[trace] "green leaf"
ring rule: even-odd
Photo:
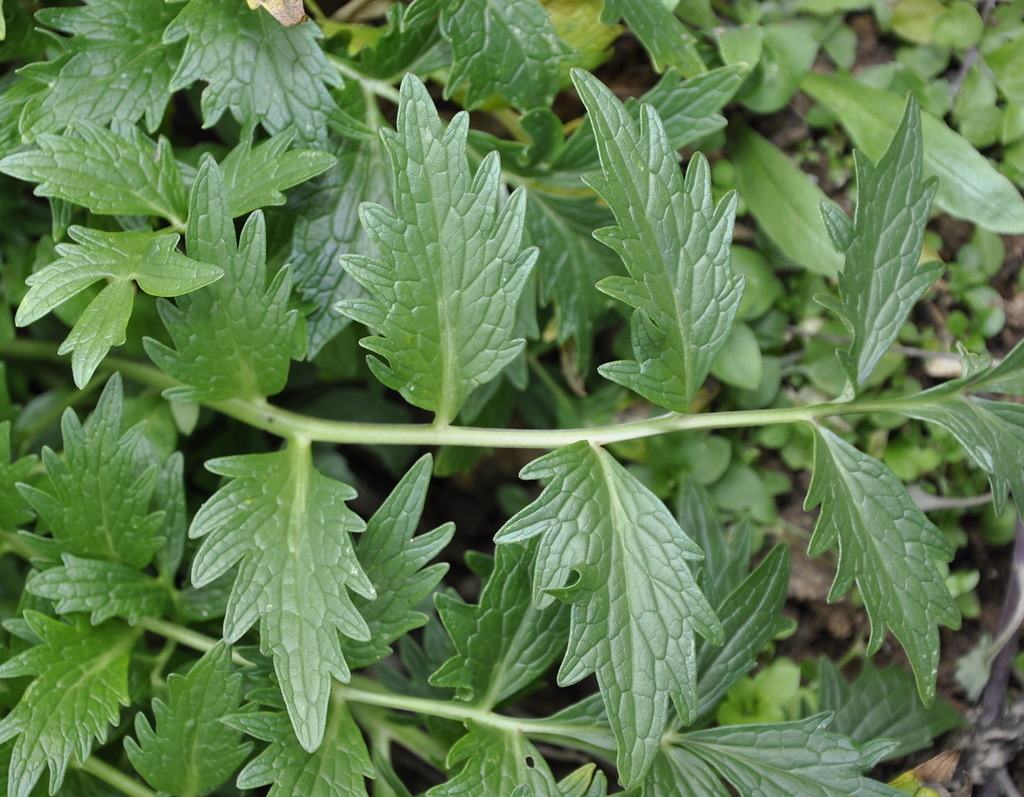
[[[933,282],[943,273],[945,267],[940,261],[919,265],[924,233],[936,187],[935,178],[922,182],[922,143],[920,115],[914,96],[910,95],[902,122],[885,153],[874,166],[859,153],[855,154],[858,198],[853,224],[835,208],[826,215],[836,249],[846,254],[846,265],[839,277],[839,300],[829,299],[821,302],[838,314],[851,332],[854,341],[848,348],[837,349],[837,355],[855,390],[863,386],[879,361],[896,339],[913,306]]]
[[[547,797],[556,794],[556,783],[546,761],[522,733],[466,722],[470,731],[451,748],[446,763],[450,769],[463,761],[467,762],[452,779],[427,791],[428,797],[479,797],[483,795],[508,795],[512,797]]]
[[[121,705],[129,706],[128,665],[131,652],[139,633],[117,621],[94,628],[83,620],[72,626],[33,611],[25,611],[24,620],[42,642],[0,665],[0,678],[36,676],[14,708],[0,720],[0,743],[15,738],[8,779],[8,797],[27,797],[48,765],[50,773],[49,793],[55,794],[60,787],[72,755],[78,761],[84,761],[90,756],[93,741],[105,742],[109,726],[117,723]]]
[[[651,56],[658,71],[662,71],[669,66],[675,66],[687,77],[703,72],[707,69],[696,48],[696,40],[687,28],[672,12],[675,2],[659,0],[605,0],[601,20],[606,25],[615,25],[622,17],[643,44]]]
[[[164,395],[175,401],[218,401],[236,397],[261,399],[281,391],[287,380],[291,356],[303,348],[296,338],[298,311],[287,309],[291,285],[291,271],[283,267],[266,288],[266,230],[263,216],[257,211],[246,222],[237,245],[226,191],[217,165],[209,158],[204,161],[193,183],[186,239],[190,255],[223,267],[224,278],[204,289],[178,299],[176,305],[161,303],[160,314],[176,348],[147,338],[146,351],[159,367],[189,387],[170,388]]]
[[[465,87],[463,106],[469,109],[478,107],[496,94],[521,111],[550,106],[559,89],[560,63],[575,53],[556,33],[550,14],[538,0],[450,0],[443,2],[418,0],[418,4],[440,11],[440,29],[452,46],[454,62],[444,95],[446,99]],[[414,4],[412,13],[422,16]]]
[[[335,703],[328,717],[322,744],[316,752],[310,752],[299,745],[291,731],[286,715],[280,712],[261,712],[235,715],[224,718],[224,723],[270,744],[239,773],[236,783],[239,789],[251,789],[270,785],[269,797],[290,797],[297,794],[306,797],[366,797],[365,779],[375,775],[363,738],[345,705]]]
[[[163,543],[161,536],[163,513],[149,511],[158,472],[156,464],[138,465],[138,451],[145,426],[140,423],[122,432],[123,398],[120,376],[116,373],[108,382],[93,413],[83,427],[71,408],[65,410],[61,421],[64,449],[62,457],[48,447],[43,448],[42,457],[50,483],[39,488],[22,484],[21,493],[38,514],[52,535],[52,541],[36,536],[31,543],[55,559],[61,552],[88,559],[98,559],[140,569],[146,566]]]
[[[987,392],[1006,393],[1017,396],[1024,396],[1024,339],[1011,350],[1001,362],[979,378],[972,386],[973,389],[983,389]]]
[[[497,549],[493,572],[489,575],[475,607],[441,592],[435,600],[440,616],[452,639],[456,653],[431,676],[430,682],[437,686],[455,688],[458,697],[482,708],[492,709],[539,678],[562,652],[562,642],[568,629],[569,608],[558,602],[540,610],[532,601],[528,566],[533,557],[533,546],[504,545]]]
[[[350,133],[362,134],[363,130],[336,105],[328,90],[341,85],[341,78],[317,43],[321,34],[316,24],[301,24],[294,27],[284,27],[266,13],[254,13],[243,3],[191,0],[165,30],[164,43],[187,39],[184,54],[172,78],[170,88],[174,92],[200,80],[208,83],[201,96],[201,110],[205,127],[215,125],[227,109],[241,125],[257,118],[271,135],[293,126],[302,141],[326,142],[328,126]]]
[[[926,113],[921,116],[924,147],[923,170],[924,176],[938,176],[939,184],[935,199],[937,206],[953,215],[973,222],[986,229],[1007,234],[1024,234],[1024,199],[1009,180],[997,172],[981,154],[963,138],[948,128],[944,122]],[[904,99],[891,92],[874,88],[845,77],[809,73],[801,81],[801,88],[836,113],[856,144],[872,161],[880,158],[897,130],[904,107]]]
[[[826,199],[825,194],[773,144],[748,127],[739,125],[730,137],[730,156],[736,168],[737,186],[759,226],[785,256],[810,271],[834,277],[842,267],[843,260],[832,245],[820,213],[820,203]]]
[[[572,605],[568,649],[557,679],[560,685],[573,684],[595,671],[619,749],[617,764],[624,783],[628,785],[638,781],[654,758],[669,716],[670,697],[685,723],[694,720],[697,709],[695,631],[718,645],[724,641],[722,627],[684,562],[701,558],[702,552],[679,527],[662,502],[603,450],[581,442],[545,455],[523,469],[521,478],[550,480],[539,498],[507,522],[494,538],[500,543],[518,542],[540,535],[534,568],[534,602],[543,609],[557,597]]]
[[[84,387],[112,346],[122,346],[133,306],[135,283],[148,294],[159,296],[174,296],[196,290],[219,279],[223,272],[219,267],[184,256],[176,249],[180,236],[172,233],[148,232],[106,232],[72,225],[67,232],[77,244],[57,244],[56,249],[59,258],[25,279],[30,288],[22,301],[15,319],[17,326],[27,326],[79,294],[97,281],[106,279],[107,283],[82,312],[65,341],[58,350],[59,355],[72,352],[72,366],[76,386]]]
[[[0,426],[0,529],[9,532],[33,520],[34,513],[20,493],[16,485],[26,479],[35,466],[38,458],[31,454],[12,461],[10,439],[11,421],[1,421]]]
[[[524,339],[511,339],[517,305],[537,252],[520,250],[525,195],[517,189],[499,211],[501,187],[497,157],[489,154],[472,176],[466,157],[467,115],[457,115],[445,131],[424,85],[411,73],[402,82],[397,133],[382,132],[392,163],[395,182],[394,214],[379,205],[362,204],[359,217],[382,257],[381,261],[354,254],[343,258],[345,268],[374,298],[344,300],[335,306],[340,311],[382,334],[361,340],[361,345],[388,361],[368,357],[371,370],[385,385],[399,391],[411,404],[436,412],[440,422],[451,421],[474,388],[491,380],[523,349]]]
[[[356,558],[349,534],[363,529],[364,524],[343,502],[356,496],[352,487],[325,477],[314,469],[308,447],[294,442],[280,452],[219,458],[207,462],[206,468],[230,480],[197,512],[188,534],[203,540],[192,565],[192,582],[197,588],[208,584],[239,563],[224,622],[224,639],[233,644],[259,620],[262,653],[272,656],[291,721],[303,749],[315,751],[323,739],[332,676],[346,682],[351,674],[340,645],[339,632],[355,639],[368,640],[370,631],[347,594],[350,589],[371,600],[376,594]]]
[[[964,722],[951,704],[940,698],[929,708],[924,708],[912,693],[911,676],[896,664],[879,671],[868,659],[854,683],[847,683],[837,668],[826,658],[822,658],[819,670],[820,685],[819,710],[833,712],[835,716],[830,728],[833,732],[847,736],[860,744],[883,738],[895,741],[896,745],[884,758],[904,756],[931,745],[932,740]]]
[[[35,195],[57,197],[82,206],[98,214],[160,216],[179,228],[184,225],[186,194],[184,183],[168,141],[162,137],[155,143],[136,127],[123,125],[112,131],[85,119],[77,119],[64,135],[47,134],[37,137],[38,149],[13,153],[0,161],[0,170],[19,179],[37,183]]]
[[[151,131],[158,127],[171,94],[170,82],[180,54],[180,47],[162,43],[164,29],[178,13],[177,5],[155,0],[91,0],[82,6],[63,8],[42,8],[36,16],[41,23],[71,36],[62,55],[49,62],[28,64],[19,73],[44,86],[24,103],[20,119],[21,133],[28,142],[43,133],[56,132],[68,125],[86,119],[101,126],[115,120],[132,124],[144,116],[147,129]]]
[[[240,142],[219,164],[228,198],[230,216],[236,218],[260,208],[285,204],[286,198],[282,192],[327,171],[337,160],[328,153],[312,149],[289,149],[296,131],[289,129],[253,146],[250,136],[244,136]]]
[[[448,568],[447,564],[426,565],[439,554],[451,540],[455,531],[454,524],[448,523],[420,535],[415,534],[422,513],[431,474],[431,456],[425,455],[416,462],[369,521],[356,546],[356,557],[376,592],[375,600],[353,595],[353,603],[370,630],[370,638],[362,643],[343,639],[342,646],[350,668],[367,667],[391,654],[391,643],[408,632],[425,624],[429,616],[415,609],[422,599],[433,591]]]
[[[229,778],[250,752],[252,745],[241,743],[240,733],[221,722],[221,718],[239,709],[242,696],[242,675],[232,672],[230,648],[219,642],[192,666],[187,675],[173,674],[167,678],[168,701],[153,699],[155,731],[143,713],[135,715],[135,730],[138,742],[129,737],[125,739],[125,749],[132,764],[153,788],[182,797],[189,797],[207,794]]]
[[[861,773],[872,768],[893,745],[885,739],[860,746],[848,738],[828,731],[830,716],[820,714],[800,721],[772,724],[723,727],[679,735],[663,748],[640,792],[643,797],[723,797],[734,793],[767,797],[847,797],[851,795],[898,795],[895,791],[862,777]]]
[[[97,626],[112,617],[124,617],[134,626],[142,616],[162,616],[169,604],[170,597],[165,586],[150,576],[133,567],[121,563],[79,558],[71,554],[63,554],[63,565],[32,573],[24,588],[32,594],[55,601],[55,610],[61,614],[76,612],[90,612],[90,622]]]
[[[580,767],[558,782],[558,797],[607,797],[608,791],[607,777],[596,765],[591,763]]]
[[[718,351],[727,341],[742,293],[743,280],[729,271],[730,246],[735,208],[735,194],[716,207],[712,201],[709,168],[703,156],[696,155],[683,180],[677,166],[678,160],[655,111],[646,106],[639,128],[609,90],[588,74],[574,69],[573,77],[594,127],[604,175],[588,177],[588,183],[604,197],[615,214],[619,226],[600,230],[594,235],[618,253],[625,263],[630,277],[609,277],[597,285],[600,290],[636,308],[631,327],[635,360],[611,362],[598,368],[602,375],[669,409],[685,412],[704,381]]]
[[[816,556],[838,542],[839,552],[838,572],[829,594],[830,602],[840,598],[856,580],[872,625],[867,653],[875,653],[884,641],[884,629],[890,628],[904,648],[913,669],[920,697],[928,705],[934,698],[939,655],[938,623],[958,629],[961,617],[936,565],[936,561],[950,561],[955,550],[945,535],[926,518],[894,475],[879,461],[863,453],[823,427],[815,426],[814,461],[812,479],[805,503],[807,510],[821,503],[821,510],[808,549],[809,555]]]

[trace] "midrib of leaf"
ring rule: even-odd
[[[509,657],[520,650],[520,645],[525,629],[532,627],[529,621],[531,617],[539,612],[532,601],[529,606],[514,634],[511,643],[508,647],[506,655],[496,665],[492,670],[491,679],[486,694],[474,704],[480,708],[486,710],[492,710],[498,701],[499,688],[503,685],[505,673],[513,662],[509,662]]]
[[[290,558],[295,559],[300,553],[301,543],[299,539],[303,533],[303,510],[306,506],[309,492],[309,468],[311,443],[306,437],[289,437],[286,450],[289,454],[290,472],[296,476],[292,480],[292,499],[289,513],[287,541]]]

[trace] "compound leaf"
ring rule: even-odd
[[[601,229],[594,235],[621,255],[630,277],[611,277],[600,281],[597,288],[635,308],[631,328],[635,360],[608,363],[598,368],[601,374],[672,410],[685,412],[704,381],[717,354],[727,340],[742,296],[743,279],[732,274],[729,265],[735,202],[734,193],[716,207],[712,200],[709,168],[703,156],[697,155],[682,179],[677,156],[654,109],[645,106],[639,127],[608,89],[584,71],[573,70],[573,77],[593,125],[604,175],[588,177],[587,182],[605,198],[615,215],[619,226]]]
[[[508,521],[494,538],[500,543],[522,541],[539,535],[533,578],[534,602],[543,609],[557,597],[572,605],[568,649],[557,679],[562,686],[574,683],[595,671],[619,749],[617,764],[624,783],[636,783],[651,764],[668,721],[670,698],[685,723],[695,719],[697,708],[695,632],[720,645],[724,640],[722,627],[684,562],[702,558],[700,548],[684,533],[661,501],[602,449],[580,442],[543,456],[522,470],[522,478],[549,480],[540,497]]]
[[[392,163],[395,183],[395,212],[365,202],[359,211],[363,224],[381,254],[382,260],[353,255],[343,257],[345,268],[373,297],[342,300],[335,308],[382,334],[361,340],[361,345],[388,361],[368,357],[372,372],[386,385],[400,392],[410,403],[435,412],[443,423],[452,420],[474,387],[492,380],[524,348],[524,339],[512,339],[517,305],[537,252],[520,250],[525,195],[517,189],[499,211],[501,187],[497,155],[488,155],[472,176],[466,156],[467,114],[456,115],[446,131],[422,82],[410,73],[401,85],[397,133],[382,131]]]
[[[70,35],[64,53],[53,61],[31,64],[19,70],[22,75],[44,86],[24,102],[19,122],[22,136],[30,142],[40,134],[54,132],[85,119],[103,125],[115,119],[132,124],[144,116],[147,129],[151,131],[158,127],[171,94],[170,82],[180,54],[180,47],[162,42],[164,30],[178,12],[178,6],[157,0],[91,0],[83,5],[64,8],[43,8],[36,14],[40,22]]]
[[[356,495],[351,487],[323,476],[314,468],[308,447],[294,442],[279,452],[228,457],[208,461],[206,468],[229,479],[197,513],[188,534],[203,540],[192,565],[192,582],[198,588],[210,583],[236,565],[240,565],[230,594],[224,624],[224,639],[233,644],[259,620],[262,652],[272,656],[286,705],[300,743],[307,751],[315,751],[323,739],[332,676],[346,682],[351,674],[340,645],[339,634],[367,641],[370,631],[348,594],[349,588],[370,600],[376,592],[357,561],[349,534],[363,529],[364,523],[343,503]]]
[[[266,229],[262,214],[258,212],[249,217],[236,244],[234,227],[220,170],[210,157],[201,165],[192,188],[186,239],[190,255],[222,266],[225,275],[216,283],[177,300],[177,304],[161,303],[160,314],[176,348],[172,348],[148,338],[145,342],[147,354],[167,373],[189,386],[168,389],[164,395],[178,401],[215,401],[238,397],[261,399],[280,391],[287,379],[291,355],[303,349],[297,311],[287,308],[292,279],[290,269],[282,268],[266,288]]]
[[[57,197],[87,208],[97,214],[113,214],[159,216],[180,228],[184,223],[187,201],[185,185],[168,141],[162,137],[155,143],[135,126],[120,125],[113,131],[85,119],[79,119],[62,135],[50,134],[40,135],[36,141],[38,149],[13,153],[0,161],[0,170],[19,179],[37,183],[35,195]]]
[[[64,446],[63,456],[44,446],[42,456],[50,484],[39,487],[21,485],[22,494],[39,515],[53,538],[32,537],[32,545],[55,559],[62,553],[123,564],[136,570],[145,567],[162,545],[163,511],[149,512],[158,473],[156,464],[139,467],[137,454],[144,429],[142,422],[122,432],[123,396],[120,376],[116,373],[108,382],[93,413],[84,426],[70,408],[63,413],[61,424]]]
[[[224,718],[225,724],[270,743],[258,756],[247,764],[239,774],[236,784],[241,789],[250,789],[270,785],[269,797],[290,797],[297,794],[306,797],[367,797],[365,778],[375,775],[361,732],[344,705],[336,704],[331,709],[324,732],[323,741],[318,750],[311,752],[299,745],[291,731],[287,716],[281,712],[240,713]]]
[[[83,619],[72,626],[33,611],[25,611],[23,620],[42,643],[0,664],[0,678],[36,676],[14,708],[0,720],[0,743],[16,737],[10,763],[7,794],[11,797],[27,797],[48,765],[50,773],[50,793],[56,793],[62,782],[71,757],[83,762],[89,757],[94,740],[104,742],[110,725],[117,723],[121,705],[129,706],[128,665],[131,652],[139,633],[119,622],[111,622],[98,627],[91,626]]]
[[[168,700],[153,699],[154,730],[142,712],[135,716],[135,730],[138,740],[125,738],[125,749],[132,764],[151,786],[165,793],[190,797],[206,794],[228,779],[250,752],[252,744],[242,744],[240,732],[222,722],[221,718],[238,710],[242,697],[242,675],[232,672],[230,648],[219,642],[194,664],[186,675],[172,674],[167,678]]]
[[[922,182],[923,148],[919,109],[911,93],[903,119],[889,147],[875,166],[857,152],[856,159],[858,202],[852,226],[834,210],[824,215],[836,249],[845,254],[846,264],[839,277],[839,300],[828,299],[821,302],[838,313],[851,332],[853,340],[849,347],[836,352],[854,389],[860,388],[870,376],[875,366],[894,341],[914,304],[944,270],[943,263],[918,264],[936,180]]]
[[[873,767],[894,745],[886,739],[859,745],[849,738],[827,731],[831,716],[820,714],[800,721],[761,725],[729,726],[679,735],[662,749],[640,791],[641,797],[724,797],[733,793],[762,795],[766,797],[846,797],[850,795],[899,795],[896,791],[863,778],[861,773]]]
[[[904,648],[915,674],[918,692],[927,705],[934,699],[939,653],[938,623],[957,629],[960,624],[960,615],[935,562],[951,560],[955,550],[944,534],[927,519],[892,472],[879,462],[820,426],[815,426],[814,461],[812,479],[805,503],[807,510],[821,503],[821,510],[808,549],[809,555],[819,555],[838,541],[839,549],[838,571],[828,597],[831,602],[841,597],[856,579],[872,626],[867,653],[872,654],[881,646],[886,626],[891,629]]]
[[[361,669],[391,654],[390,644],[408,631],[426,624],[429,615],[415,609],[421,600],[433,590],[447,569],[447,564],[425,565],[444,549],[454,535],[455,527],[451,522],[419,535],[415,534],[422,512],[431,475],[431,456],[425,455],[416,462],[369,521],[356,546],[356,557],[377,594],[375,600],[353,595],[353,603],[370,630],[370,638],[362,643],[345,638],[342,645],[349,667]]]
[[[529,685],[544,673],[561,652],[561,642],[568,628],[568,609],[564,604],[554,603],[543,609],[537,608],[532,601],[528,566],[533,554],[533,546],[504,545],[497,549],[494,568],[481,592],[478,605],[469,605],[442,592],[435,598],[439,613],[451,637],[456,653],[431,676],[430,682],[437,686],[456,688],[458,697],[486,709],[491,709]]]

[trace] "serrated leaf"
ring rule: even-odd
[[[528,566],[533,556],[533,546],[504,545],[497,549],[493,572],[488,576],[477,605],[469,605],[443,593],[435,598],[439,613],[452,639],[456,653],[431,676],[431,684],[455,688],[458,697],[484,709],[491,709],[529,685],[544,673],[562,651],[562,642],[568,629],[569,611],[564,604],[556,603],[539,610],[532,601]]]
[[[607,779],[604,773],[593,763],[582,766],[558,782],[558,797],[607,797]]]
[[[669,66],[675,66],[687,77],[703,72],[707,69],[696,48],[696,40],[686,27],[672,12],[675,2],[664,2],[660,0],[605,0],[601,20],[606,25],[613,25],[623,18],[643,44],[652,58],[656,69],[660,72]]]
[[[1005,393],[1018,396],[1024,395],[1024,340],[1020,340],[1000,363],[979,377],[973,385],[972,389],[998,393]]]
[[[325,477],[314,469],[308,447],[293,442],[280,452],[219,458],[206,463],[209,470],[230,479],[197,513],[188,534],[203,541],[192,563],[192,584],[201,588],[236,565],[240,565],[228,603],[224,626],[224,640],[233,644],[259,620],[262,653],[272,657],[292,723],[303,749],[315,751],[323,738],[332,676],[346,682],[351,675],[339,642],[339,634],[367,641],[370,631],[348,594],[349,589],[371,600],[376,594],[355,556],[349,534],[363,529],[364,524],[343,502],[356,496],[352,487]]]
[[[300,184],[324,172],[334,164],[336,159],[327,152],[311,149],[289,149],[295,135],[294,130],[287,130],[261,142],[254,147],[248,135],[219,163],[228,197],[229,211],[233,219],[260,208],[285,204],[286,198],[282,191]]]
[[[853,387],[858,390],[867,381],[878,362],[891,346],[914,305],[945,268],[940,261],[919,265],[924,233],[936,187],[935,179],[923,182],[923,148],[919,109],[911,93],[902,122],[885,153],[874,166],[859,153],[855,154],[858,198],[852,228],[840,231],[842,223],[836,216],[831,216],[833,238],[837,250],[843,250],[847,262],[838,279],[839,299],[825,304],[839,315],[850,330],[853,340],[849,347],[837,349],[837,355]]]
[[[296,794],[305,797],[366,797],[365,778],[375,775],[361,732],[342,703],[332,707],[326,726],[323,741],[317,752],[310,752],[299,745],[291,731],[287,716],[280,712],[265,712],[238,714],[225,718],[225,724],[271,744],[241,770],[236,782],[239,789],[248,789],[271,785],[268,797],[291,797]]]
[[[253,745],[241,743],[241,733],[221,722],[221,718],[238,710],[242,696],[242,675],[232,672],[230,648],[219,642],[194,664],[186,675],[172,674],[167,678],[168,700],[153,699],[154,729],[143,713],[135,714],[135,731],[138,741],[129,737],[125,739],[125,749],[132,764],[153,788],[182,797],[204,795],[226,781],[248,755]]]
[[[64,135],[47,134],[37,137],[38,149],[13,153],[0,161],[0,170],[21,180],[38,183],[34,193],[39,196],[53,196],[82,206],[98,214],[160,216],[179,228],[184,225],[187,197],[183,179],[168,141],[162,137],[155,143],[136,127],[123,125],[114,131],[84,119],[77,119]]]
[[[387,386],[399,391],[411,404],[436,412],[440,422],[452,421],[473,388],[494,378],[523,349],[524,339],[512,339],[517,305],[537,252],[520,250],[525,196],[519,189],[498,209],[501,186],[497,156],[488,156],[472,176],[466,157],[467,114],[457,115],[445,131],[424,85],[411,73],[402,82],[397,133],[382,132],[392,163],[395,182],[394,213],[376,205],[361,205],[361,221],[381,254],[380,260],[355,255],[343,257],[344,267],[374,298],[345,300],[335,305],[338,310],[382,334],[361,340],[363,346],[381,358],[368,358],[373,373]]]
[[[678,169],[678,159],[654,110],[646,106],[639,128],[609,90],[585,72],[573,70],[573,77],[595,131],[604,176],[592,176],[586,181],[606,199],[615,215],[619,226],[600,230],[594,235],[619,254],[631,276],[606,278],[597,285],[600,290],[634,307],[631,328],[635,360],[607,363],[598,369],[602,375],[669,409],[685,412],[707,376],[716,354],[728,339],[742,293],[743,280],[728,269],[736,195],[715,206],[712,200],[710,174],[706,160],[699,154],[691,163],[684,180]]]
[[[835,713],[830,727],[833,732],[848,736],[860,744],[884,737],[898,743],[885,757],[904,756],[931,745],[932,740],[964,722],[950,704],[940,698],[928,709],[915,699],[911,690],[911,676],[903,669],[895,665],[879,670],[868,659],[854,683],[847,683],[837,668],[826,658],[822,658],[819,667],[819,709]]]
[[[472,110],[497,95],[522,111],[549,106],[560,87],[560,64],[575,52],[557,34],[550,14],[538,0],[450,0],[442,4],[430,0],[424,5],[440,7],[440,30],[450,43],[455,55],[450,78],[445,89],[445,99],[453,96],[457,90],[465,89],[464,107]]]
[[[803,720],[773,724],[724,727],[679,735],[663,748],[640,792],[642,797],[724,797],[734,793],[767,797],[849,797],[853,795],[898,795],[895,791],[862,777],[893,745],[885,740],[859,745],[848,738],[828,731],[830,716],[820,714]]]
[[[344,638],[342,646],[350,668],[363,668],[391,654],[391,643],[409,631],[425,624],[429,617],[415,607],[433,590],[447,569],[447,564],[426,565],[447,546],[455,532],[454,524],[448,523],[424,534],[415,534],[422,513],[431,474],[431,457],[427,454],[416,462],[369,521],[356,546],[356,557],[376,592],[375,600],[353,595],[353,603],[370,630],[369,640],[359,642]]]
[[[466,723],[470,731],[450,749],[446,764],[451,769],[465,760],[464,765],[452,779],[428,790],[427,797],[479,797],[483,795],[508,795],[518,797],[549,797],[556,794],[556,783],[546,761],[522,733],[479,725],[471,721]]]
[[[843,259],[833,246],[821,217],[820,203],[827,198],[812,180],[769,141],[741,124],[730,138],[730,156],[736,168],[737,186],[759,226],[783,254],[810,271],[834,277],[842,267]]]
[[[111,617],[124,617],[134,626],[141,616],[162,616],[170,601],[170,597],[164,585],[138,569],[120,563],[79,558],[71,554],[63,554],[63,565],[32,573],[26,583],[25,589],[32,594],[55,601],[55,609],[58,613],[89,612],[91,624],[98,625]]]
[[[662,502],[602,449],[581,442],[545,455],[523,469],[521,478],[549,480],[540,497],[508,521],[494,538],[500,543],[518,542],[540,535],[533,574],[534,602],[543,609],[557,597],[572,604],[568,649],[558,676],[559,685],[573,684],[595,671],[619,749],[617,763],[624,784],[637,782],[654,758],[669,716],[670,699],[685,722],[693,721],[697,707],[695,633],[721,645],[722,627],[684,562],[702,558],[702,552],[679,527]]]
[[[237,244],[226,191],[217,164],[208,158],[203,162],[193,183],[186,239],[190,256],[218,264],[225,272],[221,280],[201,290],[179,298],[176,306],[163,302],[158,308],[175,348],[147,338],[145,342],[146,351],[159,367],[188,386],[165,390],[166,397],[178,401],[218,401],[236,397],[261,399],[280,391],[287,380],[291,354],[302,351],[296,339],[297,311],[288,309],[291,280],[290,269],[282,268],[267,287],[266,282],[266,229],[262,214],[258,212],[248,218]]]
[[[178,12],[178,6],[157,0],[91,0],[82,6],[41,9],[37,16],[43,24],[71,35],[64,54],[52,61],[31,64],[21,69],[20,73],[45,86],[24,103],[19,124],[22,135],[30,142],[40,134],[58,131],[71,123],[86,119],[102,126],[115,119],[133,124],[143,117],[150,132],[158,127],[171,94],[170,81],[178,61],[181,47],[162,43],[164,29]]]
[[[945,535],[926,518],[894,475],[879,461],[863,453],[828,430],[815,425],[814,461],[812,479],[805,503],[807,510],[821,503],[821,510],[808,549],[808,555],[816,556],[838,542],[839,550],[838,570],[828,598],[836,601],[856,580],[872,625],[867,653],[872,654],[883,644],[885,627],[891,629],[908,654],[922,701],[929,705],[934,698],[939,655],[938,623],[957,629],[960,625],[960,614],[935,563],[952,559],[954,548]]]
[[[123,345],[134,302],[134,284],[150,295],[175,296],[195,290],[219,279],[223,272],[218,266],[186,257],[176,250],[180,236],[173,233],[149,232],[106,232],[72,225],[67,232],[76,244],[57,244],[56,249],[59,258],[25,279],[30,288],[20,304],[15,320],[17,326],[27,326],[79,294],[97,281],[107,279],[106,285],[89,303],[58,350],[60,354],[72,353],[72,367],[76,386],[83,388],[111,347]]]
[[[972,221],[987,229],[1008,234],[1024,234],[1024,202],[1018,189],[1002,175],[965,139],[950,129],[943,121],[925,113],[922,117],[922,132],[924,144],[923,174],[940,178],[935,200],[937,206],[955,216]],[[905,108],[904,99],[893,92],[874,88],[846,77],[810,72],[800,82],[801,89],[836,112],[855,143],[871,159],[878,159],[888,146]]]
[[[10,441],[11,421],[1,421],[0,426],[0,528],[9,532],[33,519],[34,513],[21,495],[16,485],[25,480],[36,464],[38,458],[33,455],[24,456],[12,461]]]
[[[142,423],[122,432],[123,398],[120,376],[116,373],[108,382],[93,413],[83,427],[72,409],[65,410],[61,421],[64,449],[62,457],[48,447],[43,448],[42,457],[50,482],[40,487],[21,486],[22,494],[39,515],[53,539],[33,538],[32,545],[52,553],[54,559],[61,553],[118,563],[137,569],[145,567],[163,543],[161,535],[163,512],[149,512],[157,474],[156,465],[136,467],[136,452],[144,431]]]
[[[329,125],[353,134],[362,132],[337,106],[328,90],[342,85],[339,73],[331,65],[316,41],[322,34],[317,26],[311,23],[288,28],[281,25],[267,13],[252,13],[244,3],[191,0],[167,28],[163,37],[165,44],[187,38],[184,54],[171,80],[170,90],[177,91],[200,79],[208,84],[201,95],[201,110],[205,127],[214,125],[227,109],[241,125],[256,118],[271,135],[292,126],[303,141],[325,142]]]
[[[105,742],[110,724],[117,724],[120,706],[130,704],[127,673],[130,654],[139,633],[117,621],[94,628],[83,620],[72,626],[32,611],[26,611],[24,617],[32,631],[41,639],[40,643],[0,665],[0,678],[36,676],[14,708],[0,720],[0,743],[15,738],[8,779],[8,797],[27,797],[48,765],[50,773],[50,793],[57,793],[72,755],[80,762],[88,759],[94,741]]]

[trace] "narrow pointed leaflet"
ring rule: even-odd
[[[611,362],[599,367],[600,374],[671,410],[685,412],[704,381],[717,354],[728,339],[742,294],[743,280],[730,271],[730,248],[736,199],[733,193],[716,206],[712,200],[709,168],[703,156],[696,156],[683,179],[677,156],[654,109],[644,105],[639,126],[609,90],[587,73],[575,69],[572,75],[594,128],[603,174],[587,177],[587,182],[609,203],[619,226],[600,229],[594,235],[621,255],[630,277],[608,277],[597,284],[599,289],[635,308],[631,328],[635,360]]]
[[[557,679],[562,686],[574,683],[595,672],[619,748],[617,763],[624,784],[636,783],[653,761],[674,704],[685,723],[694,719],[697,711],[695,635],[699,634],[719,645],[723,640],[723,628],[695,581],[686,561],[704,556],[697,545],[682,530],[662,502],[605,451],[582,441],[545,455],[523,469],[521,477],[549,481],[539,498],[508,521],[495,537],[499,544],[539,537],[534,568],[533,601],[542,609],[557,597],[571,604],[568,649]]]

